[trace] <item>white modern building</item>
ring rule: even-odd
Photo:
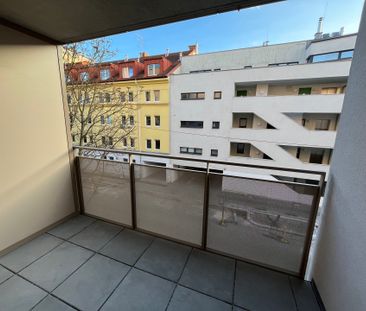
[[[191,157],[258,165],[310,170],[327,172],[335,141],[339,116],[341,111],[357,34],[345,35],[341,33],[317,34],[318,39],[203,54],[199,54],[182,58],[180,72],[171,76],[170,100],[171,106],[171,154],[175,156],[189,155]],[[174,161],[174,166],[191,166],[187,161]]]

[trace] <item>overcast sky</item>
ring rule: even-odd
[[[364,0],[288,0],[282,2],[226,13],[149,28],[109,37],[112,43],[112,48],[118,52],[114,59],[123,59],[127,54],[129,58],[138,56],[139,52],[145,51],[151,54],[165,53],[167,48],[172,52],[186,50],[188,45],[198,43],[200,53],[262,45],[264,41],[268,40],[270,44],[307,39],[311,39],[316,31],[319,16],[324,16],[324,32],[332,32],[339,31],[340,27],[345,27],[345,33],[352,33],[357,32]]]

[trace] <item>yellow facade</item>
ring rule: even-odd
[[[118,142],[113,148],[120,149],[168,154],[170,151],[169,120],[169,78],[155,78],[153,79],[147,79],[111,82],[110,88],[115,88],[122,92],[126,93],[126,101],[128,101],[126,109],[117,114],[113,115],[111,122],[121,124],[123,116],[126,118],[127,122],[125,129],[121,129],[119,135],[126,135],[125,141]],[[108,124],[104,125],[98,123],[95,126],[97,131],[102,127],[108,128]],[[98,105],[102,105],[107,113],[109,104],[107,103],[95,103]],[[130,126],[129,121],[133,115],[134,125]],[[133,100],[129,99],[129,92],[133,92]],[[101,90],[106,91],[106,87],[101,84]],[[134,142],[132,147],[131,143],[131,137]],[[150,123],[147,121],[150,116]]]

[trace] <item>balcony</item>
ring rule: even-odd
[[[193,170],[134,163],[133,158],[145,154],[112,150],[129,158],[129,163],[77,156],[78,186],[82,208],[81,214],[49,228],[45,233],[0,257],[0,302],[4,310],[29,310],[53,310],[57,308],[83,310],[233,310],[321,310],[311,284],[298,278],[304,276],[307,263],[319,195],[323,186],[324,174],[319,174],[319,185],[313,185],[275,180],[266,180],[263,176],[249,177],[214,173],[210,168],[217,164],[235,166],[229,163],[200,161],[206,165],[206,170]],[[168,157],[160,155],[151,155],[150,159]],[[198,160],[183,158],[194,165]],[[108,149],[97,149],[107,155]]]

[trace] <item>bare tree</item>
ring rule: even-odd
[[[67,89],[67,98],[69,107],[71,131],[75,145],[108,148],[114,149],[123,146],[133,148],[135,143],[136,118],[134,113],[136,109],[136,102],[142,89],[135,79],[135,85],[127,88],[121,88],[116,81],[118,77],[117,66],[111,62],[105,62],[113,57],[115,53],[111,50],[109,41],[103,38],[71,44],[64,46],[65,73]]]

